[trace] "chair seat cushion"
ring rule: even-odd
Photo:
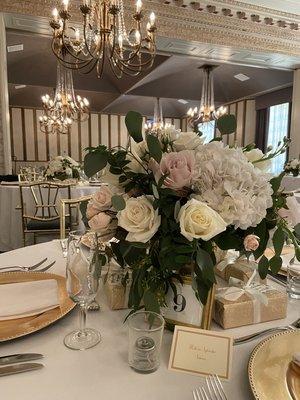
[[[60,228],[60,221],[59,219],[51,220],[39,220],[30,219],[27,223],[27,227],[26,225],[27,230],[59,230]],[[68,216],[66,219],[66,228],[67,230],[70,226],[70,219]]]

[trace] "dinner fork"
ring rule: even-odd
[[[12,270],[15,271],[19,271],[28,272],[36,270],[36,269],[47,261],[47,258],[46,258],[41,261],[31,266],[24,266],[18,265],[8,266],[4,266],[0,267],[0,271],[3,271],[8,272]],[[41,269],[38,270],[41,272],[42,272],[48,269],[53,265],[54,265],[55,261]]]
[[[218,376],[216,375],[211,375],[206,378],[206,383],[211,399],[220,400],[228,400],[222,384]]]
[[[216,375],[210,375],[210,376],[206,378],[206,384],[207,388],[201,387],[194,389],[192,393],[193,393],[193,399],[196,400],[228,400],[227,396],[226,395],[222,384],[218,376]]]

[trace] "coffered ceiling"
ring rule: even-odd
[[[153,67],[138,77],[125,77],[120,80],[114,77],[107,67],[103,79],[98,79],[95,73],[84,75],[74,72],[74,85],[77,92],[90,100],[92,110],[100,112],[117,113],[125,113],[131,109],[139,111],[145,115],[153,115],[153,98],[158,97],[162,98],[164,115],[170,117],[180,117],[185,115],[187,108],[198,106],[201,94],[202,74],[199,68],[206,62],[199,57],[175,54],[165,52],[156,56]],[[36,107],[41,107],[41,96],[46,93],[53,93],[56,81],[56,60],[51,50],[51,37],[43,35],[38,35],[33,33],[7,30],[7,46],[23,44],[23,51],[7,53],[10,104],[15,106]],[[289,71],[218,62],[214,60],[213,64],[218,66],[215,70],[215,100],[218,105],[231,102],[241,98],[250,98],[258,94],[278,88],[292,85],[293,73]],[[243,82],[236,79],[235,75],[242,73],[250,78]],[[183,104],[177,100],[186,100],[187,104]]]

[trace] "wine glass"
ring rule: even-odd
[[[69,348],[78,350],[82,350],[90,348],[98,344],[101,340],[101,336],[99,332],[90,328],[86,328],[87,307],[95,298],[98,290],[100,274],[101,274],[101,264],[99,264],[97,241],[97,235],[92,232],[88,232],[88,242],[86,239],[85,231],[73,231],[69,233],[68,244],[67,267],[67,288],[70,298],[80,306],[80,322],[79,329],[72,332],[67,335],[64,340],[64,344]]]

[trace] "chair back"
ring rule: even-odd
[[[21,201],[22,219],[31,219],[43,221],[50,221],[59,219],[59,198],[71,198],[71,185],[67,184],[50,182],[34,182],[30,183],[19,183]],[[26,204],[25,191],[30,194],[29,200],[31,204]]]
[[[72,230],[74,225],[79,224],[79,216],[81,215],[80,211],[80,207],[83,203],[87,203],[92,197],[91,195],[89,196],[83,196],[79,198],[71,199],[60,199],[60,237],[61,239],[65,239],[66,235],[66,219],[67,215],[66,211],[67,207],[69,210],[71,227],[69,228]],[[74,223],[74,217],[73,213],[74,209],[76,212],[76,222]]]

